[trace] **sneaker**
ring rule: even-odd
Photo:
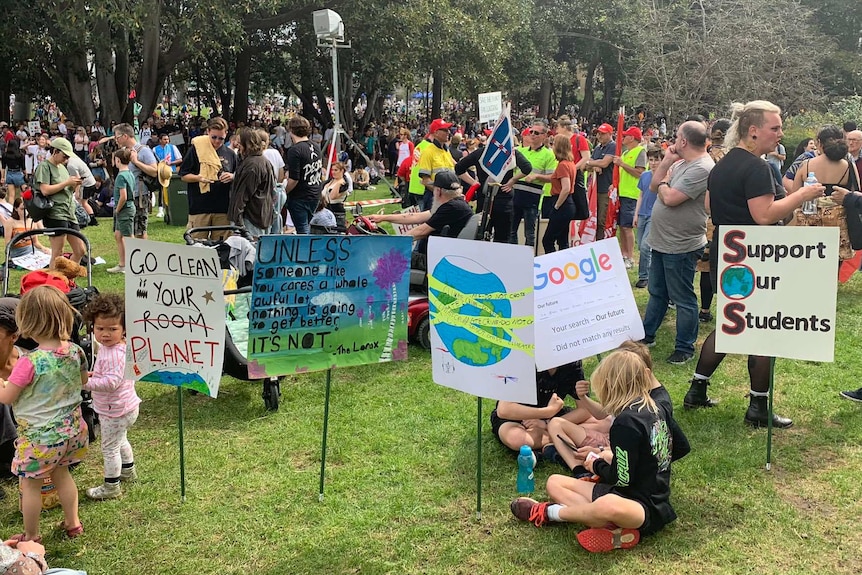
[[[136,468],[137,467],[133,466],[129,468],[122,468],[120,477],[121,481],[131,482],[136,480],[138,476],[137,473]]]
[[[113,267],[106,270],[109,273],[125,273],[125,266],[122,266],[118,265]]]
[[[667,362],[674,365],[682,365],[688,362],[693,358],[693,354],[676,350],[667,358]]]
[[[699,314],[699,322],[703,323],[707,323],[712,322],[713,318],[712,314],[708,311],[700,311]]]
[[[840,396],[845,399],[856,402],[862,402],[862,388],[852,391],[844,391],[840,392]]]
[[[672,310],[676,310],[676,305],[673,301],[669,301],[668,306],[668,308]]]
[[[121,495],[121,490],[119,482],[117,483],[110,483],[106,482],[101,485],[86,490],[86,496],[91,499],[98,500],[103,500],[116,498]]]
[[[165,214],[164,208],[160,206],[158,209],[156,216],[158,218],[164,218]]]
[[[623,258],[624,264],[626,269],[632,269],[634,265],[633,259],[626,257]]]
[[[648,280],[646,279],[640,279],[636,282],[635,287],[638,288],[646,288],[648,285]]]
[[[566,465],[564,461],[553,444],[549,444],[544,447],[541,452],[541,456],[542,460],[548,462],[562,465]]]
[[[644,339],[638,340],[638,343],[642,344],[650,348],[655,347],[656,343],[654,339],[642,338]]]
[[[547,509],[549,502],[544,502],[540,503],[528,497],[519,497],[511,502],[510,509],[514,516],[519,520],[532,522],[536,527],[540,527],[544,525],[548,522]]]
[[[588,551],[595,553],[608,552],[618,549],[628,549],[634,547],[639,542],[640,534],[638,530],[634,529],[626,529],[615,527],[613,528],[593,528],[582,531],[577,534],[577,539],[580,545]]]

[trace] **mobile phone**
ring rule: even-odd
[[[834,190],[834,185],[828,183],[825,187],[825,196],[831,196]]]
[[[599,455],[595,452],[592,452],[592,451],[587,454],[586,461],[592,461],[598,459],[599,459]]]

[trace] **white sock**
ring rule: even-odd
[[[560,511],[564,506],[559,504],[552,504],[547,507],[547,511],[548,519],[555,522],[560,522],[562,521],[559,515]]]
[[[750,396],[755,397],[768,397],[768,392],[760,392],[752,390],[750,390]]]
[[[708,381],[709,379],[709,377],[696,373],[694,373],[693,377],[697,380],[703,380]]]

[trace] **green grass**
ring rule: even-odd
[[[775,432],[772,472],[764,471],[766,433],[743,426],[747,377],[744,357],[729,357],[717,372],[710,392],[722,402],[711,411],[676,412],[693,445],[692,454],[674,466],[673,502],[680,519],[631,551],[599,556],[582,551],[575,540],[577,525],[540,529],[514,521],[507,506],[515,494],[516,461],[491,435],[487,419],[494,402],[483,401],[483,515],[476,520],[476,398],[435,385],[430,378],[430,354],[412,345],[406,362],[333,371],[325,499],[318,502],[325,373],[285,377],[281,407],[277,413],[265,413],[258,383],[224,379],[218,399],[184,395],[187,501],[180,501],[177,398],[174,388],[146,383],[137,385],[143,402],[140,419],[130,433],[140,475],[119,500],[95,503],[82,499],[79,510],[87,532],[79,540],[64,541],[50,528],[62,518],[59,509],[44,513],[42,526],[51,565],[85,569],[91,574],[303,574],[336,573],[364,574],[587,573],[630,574],[748,573],[785,574],[862,572],[862,540],[858,528],[862,497],[862,409],[839,398],[836,391],[858,387],[862,355],[857,341],[862,330],[862,277],[839,287],[836,362],[827,364],[778,359],[776,409],[795,420],[793,429]],[[673,313],[658,334],[656,372],[679,407],[694,365],[675,367],[662,361],[672,351]],[[0,521],[6,535],[22,531],[14,485],[6,485]],[[100,482],[102,467],[98,445],[94,445],[86,462],[74,473],[81,491]],[[106,219],[99,228],[88,228],[95,252],[113,265],[116,258]],[[93,280],[102,291],[122,290],[122,280],[97,267]],[[179,242],[182,230],[155,223],[151,229],[152,239]],[[537,497],[544,497],[544,479],[555,470],[544,464],[537,469]],[[639,305],[645,305],[646,290],[635,290]]]

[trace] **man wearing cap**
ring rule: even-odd
[[[421,148],[418,163],[415,164],[414,171],[419,177],[424,190],[421,206],[421,210],[430,210],[433,198],[434,179],[439,172],[454,170],[455,163],[448,149],[448,144],[450,137],[449,129],[454,125],[438,118],[433,120],[429,128],[430,144]]]
[[[637,184],[641,174],[645,171],[648,164],[645,148],[641,144],[643,138],[641,130],[633,125],[623,132],[623,139],[622,143],[623,151],[622,155],[613,157],[613,164],[620,167],[619,187],[620,211],[619,209],[620,247],[626,269],[631,269],[634,264],[633,260],[634,240],[633,225],[639,191]]]
[[[699,326],[697,297],[693,285],[696,266],[706,245],[706,211],[704,202],[709,174],[715,163],[706,151],[707,130],[701,122],[687,121],[679,127],[674,144],[669,147],[666,155],[653,174],[650,187],[657,195],[651,217],[649,240],[652,251],[648,288],[649,298],[643,323],[645,334],[644,343],[651,346],[667,311],[670,299],[676,304],[676,333],[675,350],[667,362],[681,366],[693,357]]]
[[[604,239],[604,226],[607,216],[608,202],[608,193],[612,183],[612,171],[611,167],[616,151],[616,143],[613,138],[614,129],[609,123],[603,123],[597,129],[597,144],[593,151],[590,159],[586,162],[585,168],[595,172],[597,196],[597,214],[596,241]]]
[[[45,228],[59,228],[80,231],[75,212],[74,190],[81,184],[81,178],[77,176],[70,176],[65,164],[69,158],[75,155],[70,142],[66,138],[58,137],[51,141],[51,155],[38,166],[34,175],[34,184],[44,195],[53,201],[53,205],[42,221]],[[85,252],[85,245],[80,238],[65,234],[50,237],[51,261],[62,256],[64,244],[67,238],[72,251],[71,261],[79,264]]]
[[[151,177],[157,177],[157,159],[149,147],[138,142],[135,138],[134,128],[130,124],[123,123],[113,126],[114,140],[118,146],[129,148],[132,152],[129,170],[135,178],[136,189],[132,191],[132,200],[135,206],[134,229],[135,238],[147,239],[148,220],[151,203],[150,193],[142,178],[144,174]]]
[[[514,176],[513,219],[509,243],[517,244],[519,227],[523,218],[524,224],[525,245],[535,246],[536,223],[538,218],[539,203],[544,194],[550,195],[551,186],[550,181],[558,163],[552,150],[546,146],[548,131],[548,125],[542,120],[535,120],[527,131],[522,134],[524,144],[519,150],[531,164],[532,170],[528,175],[520,171]]]
[[[427,248],[426,239],[430,236],[439,236],[446,227],[448,237],[457,237],[473,216],[472,210],[463,198],[460,180],[454,171],[447,170],[436,173],[432,188],[432,195],[433,199],[431,209],[419,212],[396,214],[372,214],[366,217],[373,222],[388,222],[400,224],[419,224],[406,233],[420,242],[416,250],[424,254]]]

